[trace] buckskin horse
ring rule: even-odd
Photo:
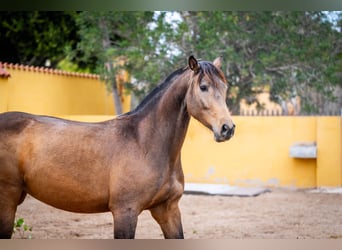
[[[107,121],[96,123],[77,122],[48,116],[42,116],[19,112],[9,112],[0,114],[0,238],[11,238],[17,206],[23,202],[27,193],[39,200],[54,207],[72,212],[85,213],[112,212],[114,222],[114,238],[134,238],[138,216],[144,210],[150,210],[152,216],[160,226],[165,238],[184,238],[178,203],[184,191],[184,178],[181,162],[181,151],[191,116],[213,131],[214,139],[218,142],[226,141],[233,136],[235,126],[230,116],[226,102],[227,82],[221,69],[221,62],[218,57],[213,63],[205,61],[198,61],[191,55],[187,66],[177,70],[167,77],[163,83],[158,86],[132,111]]]

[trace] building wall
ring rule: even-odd
[[[342,117],[319,117],[317,120],[317,140],[319,143],[317,146],[317,186],[342,186],[342,123]]]
[[[230,141],[222,143],[216,143],[213,139],[212,133],[197,122],[193,120],[191,124],[183,150],[183,163],[187,181],[192,182],[225,183],[230,185],[247,186],[279,186],[312,187],[316,187],[316,174],[317,164],[316,159],[297,159],[289,157],[289,149],[294,143],[303,142],[316,142],[316,129],[317,117],[239,117],[232,117],[236,125],[235,135]],[[341,185],[337,181],[334,185]]]
[[[104,83],[99,79],[98,75],[70,73],[61,71],[30,67],[19,65],[5,65],[6,69],[9,73],[10,77],[4,77],[0,78],[0,112],[11,111],[22,111],[39,114],[54,115],[114,115],[114,104],[112,95],[107,91]],[[129,96],[123,96],[122,102],[124,111],[128,111],[130,107],[130,100]]]

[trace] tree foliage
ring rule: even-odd
[[[153,12],[115,12],[111,11],[99,12],[82,12],[77,17],[77,23],[81,40],[78,45],[78,49],[83,55],[82,61],[86,61],[92,58],[95,58],[97,65],[96,71],[103,76],[109,87],[113,90],[116,107],[120,106],[119,97],[116,89],[117,85],[115,76],[119,70],[123,68],[129,72],[134,77],[132,82],[127,82],[125,87],[131,90],[137,95],[146,93],[153,85],[148,83],[159,81],[163,71],[167,71],[172,65],[165,60],[169,45],[166,43],[160,43],[161,39],[169,39],[167,31],[169,26],[165,23],[164,15],[155,16]],[[116,111],[121,114],[121,109]]]
[[[90,12],[86,11],[80,13],[77,17],[77,24],[79,28],[79,33],[81,40],[78,45],[78,49],[84,54],[82,60],[86,61],[90,59],[94,58],[97,63],[96,71],[100,74],[107,84],[109,88],[113,93],[113,97],[117,114],[121,114],[122,110],[116,78],[117,73],[122,64],[116,60],[125,55],[125,50],[129,48],[137,33],[136,27],[145,26],[147,21],[149,21],[151,14],[146,12],[116,12],[94,11]]]
[[[52,67],[56,67],[59,61],[65,57],[64,51],[66,46],[75,47],[78,40],[76,26],[74,18],[74,12],[67,12],[51,11],[47,12],[39,11],[2,11],[0,14],[0,47],[1,45],[0,59],[3,61],[39,66],[44,66],[49,60]]]
[[[240,101],[243,97],[250,103],[257,102],[255,95],[261,91],[265,85],[269,85],[271,89],[271,99],[279,103],[296,95],[301,97],[303,105],[302,113],[316,113],[321,114],[325,112],[327,102],[335,101],[337,97],[334,93],[339,83],[333,73],[337,71],[336,64],[335,49],[340,39],[340,32],[334,30],[331,23],[326,20],[325,14],[318,12],[180,12],[185,22],[184,29],[185,37],[182,47],[186,51],[190,51],[204,58],[214,58],[215,54],[223,56],[226,62],[224,70],[230,84],[230,89],[228,103],[233,113],[238,114]]]
[[[125,87],[140,99],[173,70],[185,65],[187,57],[191,54],[206,60],[212,60],[218,56],[222,56],[224,60],[223,68],[230,85],[227,102],[233,114],[239,114],[239,103],[243,97],[248,103],[257,102],[256,95],[268,86],[270,90],[271,100],[281,103],[297,95],[301,97],[302,103],[301,114],[325,114],[340,108],[342,104],[341,55],[341,22],[342,17],[340,12],[335,25],[330,21],[327,12],[286,12],[282,11],[252,12],[226,12],[222,11],[208,12],[134,12],[92,11],[70,12],[4,12],[0,13],[0,43],[2,47],[0,60],[36,65],[43,65],[48,59],[52,62],[52,66],[67,67],[77,70],[84,69],[101,74],[114,94],[114,99],[118,101],[115,75],[122,67],[129,72],[131,79]],[[170,18],[174,14],[180,18]]]

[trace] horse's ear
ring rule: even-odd
[[[219,69],[221,69],[222,65],[222,57],[220,56],[216,58],[213,62],[214,66],[218,68]]]
[[[197,61],[194,56],[191,55],[188,60],[188,64],[190,68],[190,69],[196,73],[198,72],[200,67]]]

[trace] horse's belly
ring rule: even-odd
[[[87,181],[81,179],[71,178],[67,176],[57,175],[50,175],[42,171],[39,173],[31,176],[27,175],[25,179],[25,185],[27,193],[39,200],[54,207],[72,212],[89,213],[105,212],[108,211],[108,182],[105,180],[101,180],[98,178],[91,178]]]
[[[73,192],[73,190],[54,190],[50,187],[47,189],[38,188],[40,189],[31,188],[26,191],[35,198],[47,204],[60,209],[72,212],[85,213],[94,213],[105,212],[109,211],[108,208],[108,198],[105,196],[90,194],[79,192]]]

